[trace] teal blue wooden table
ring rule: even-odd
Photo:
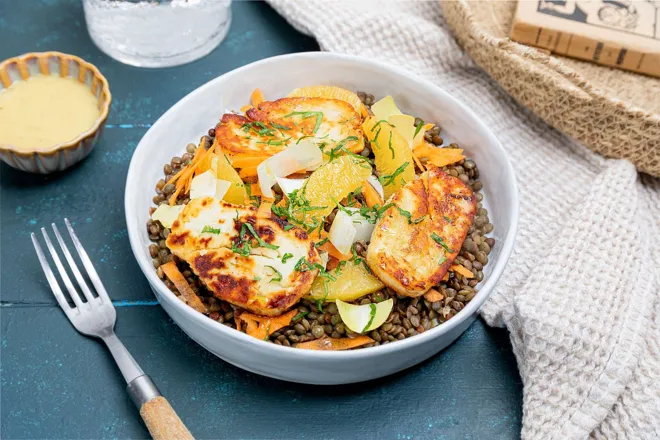
[[[114,100],[105,132],[96,149],[83,163],[63,173],[49,176],[28,175],[3,165],[0,169],[0,252],[1,278],[0,437],[4,439],[71,438],[145,438],[149,435],[124,390],[123,379],[102,344],[77,334],[55,303],[30,243],[29,234],[65,216],[72,220],[117,307],[117,333],[145,371],[151,376],[197,438],[252,439],[516,439],[520,434],[522,387],[508,337],[505,330],[488,328],[479,320],[449,348],[422,364],[400,374],[367,383],[330,387],[308,386],[277,381],[242,371],[216,358],[188,338],[159,307],[129,248],[123,208],[125,179],[132,152],[150,125],[167,109],[192,90],[223,73],[261,58],[292,52],[318,50],[316,42],[296,32],[265,3],[237,1],[233,3],[234,22],[226,41],[207,57],[186,66],[152,70],[124,66],[101,53],[87,35],[80,0],[0,1],[0,60],[27,52],[57,50],[79,56],[97,65],[109,81]]]

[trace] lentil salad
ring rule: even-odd
[[[453,260],[453,267],[460,266],[461,270],[448,270],[443,278],[424,295],[408,296],[387,285],[367,294],[345,301],[353,305],[372,306],[391,300],[392,306],[384,321],[376,328],[362,327],[368,331],[353,331],[344,321],[338,303],[309,295],[303,296],[291,310],[287,319],[279,324],[276,320],[268,321],[268,328],[259,337],[275,344],[303,348],[324,349],[312,343],[319,341],[351,339],[360,342],[353,345],[336,345],[345,348],[362,348],[385,344],[416,335],[435,327],[450,319],[464,307],[477,294],[477,286],[484,277],[484,269],[495,240],[487,236],[494,228],[483,205],[482,185],[477,164],[467,156],[441,167],[442,173],[461,181],[474,194],[475,212]],[[248,327],[255,323],[249,319],[254,315],[214,294],[195,272],[186,261],[171,253],[167,240],[173,229],[164,226],[159,220],[150,219],[146,225],[151,243],[149,250],[156,272],[171,291],[190,304],[187,297],[181,294],[180,286],[168,277],[164,265],[175,264],[193,294],[199,298],[208,317],[235,329],[249,333]],[[200,145],[188,144],[184,155],[172,158],[163,168],[164,177],[157,182],[153,199],[154,205],[188,205],[191,200],[190,190],[177,192],[175,178],[192,165],[202,149],[207,151],[219,143],[217,137],[222,128],[219,124],[202,137]],[[350,244],[351,259],[336,261],[333,256],[319,274],[339,272],[348,265],[358,265],[374,276],[366,262],[370,241],[363,239]],[[345,207],[354,202],[354,206],[367,207],[367,191],[352,191],[340,199],[318,226],[323,230],[326,243],[336,218],[343,215]],[[445,144],[439,126],[414,118],[414,137],[422,135],[425,148],[462,151],[456,143]],[[237,168],[248,196],[248,202],[259,207],[264,197],[259,195],[258,178],[254,173],[242,173],[247,167]],[[376,145],[366,135],[359,150],[341,149],[346,156],[359,156],[372,163],[377,162]],[[275,216],[285,217],[285,211],[276,207],[289,199],[279,184],[273,187],[274,199],[271,208]],[[372,105],[377,104],[374,95],[358,92],[357,97],[366,110],[365,119],[373,116]],[[380,182],[397,173],[385,174],[376,166],[370,170],[373,177]],[[300,115],[318,126],[318,114],[308,113]],[[415,171],[416,178],[423,172],[424,164],[417,161],[415,165],[409,164]],[[388,206],[383,198],[375,211],[375,223],[380,220],[378,210]],[[277,130],[277,126],[263,127],[257,125],[254,131]],[[260,109],[260,98],[253,95],[254,108]],[[310,178],[310,172],[296,172],[294,176]],[[412,223],[410,213],[400,208],[400,212]],[[292,218],[286,218],[290,225],[295,223]],[[157,208],[150,208],[151,215]]]

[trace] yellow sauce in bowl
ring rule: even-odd
[[[0,145],[12,146],[14,150],[23,152],[42,151],[54,146],[74,139],[83,133],[91,129],[100,115],[98,100],[87,86],[72,78],[48,75],[34,75],[23,81],[14,82],[11,86],[0,92]]]

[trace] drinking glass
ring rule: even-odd
[[[199,59],[209,53],[225,38],[231,24],[231,0],[83,0],[84,11],[89,33],[95,44],[106,54],[123,63],[140,67],[165,67],[183,64]]]

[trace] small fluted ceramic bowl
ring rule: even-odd
[[[84,159],[91,151],[96,144],[102,132],[106,122],[111,102],[111,95],[107,80],[95,66],[75,56],[57,52],[45,52],[41,53],[30,53],[17,57],[10,58],[0,63],[0,92],[9,87],[16,82],[25,80],[34,75],[58,75],[62,77],[71,77],[88,87],[91,93],[97,98],[100,115],[89,130],[81,133],[74,139],[30,152],[22,151],[11,145],[0,144],[0,159],[16,169],[34,173],[46,174],[66,169]]]
[[[166,112],[146,133],[133,154],[127,178],[125,197],[127,228],[133,253],[163,308],[192,339],[222,359],[241,368],[263,375],[294,382],[317,384],[343,384],[368,380],[392,374],[423,361],[452,343],[476,319],[478,310],[488,297],[504,270],[514,245],[518,219],[518,194],[513,169],[501,144],[484,123],[466,106],[432,83],[388,64],[352,56],[320,52],[294,54],[270,58],[245,66],[214,79],[186,96]],[[487,209],[494,228],[492,235],[496,240],[476,296],[450,320],[421,334],[385,345],[346,351],[320,351],[296,349],[259,340],[198,313],[175,296],[157,275],[149,253],[150,242],[146,225],[152,203],[153,187],[163,173],[162,165],[215,125],[226,109],[239,108],[246,103],[252,90],[259,86],[267,97],[284,97],[294,88],[318,84],[333,85],[356,91],[365,91],[379,97],[391,94],[402,111],[439,124],[445,140],[458,142],[479,165],[480,179],[483,183],[483,206]]]

